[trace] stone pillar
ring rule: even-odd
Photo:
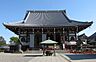
[[[21,46],[23,45],[19,44],[19,52],[22,53],[23,53],[23,52],[21,48],[23,47]]]
[[[56,44],[52,45],[54,46],[54,56],[56,56],[56,50],[55,52],[56,46]]]

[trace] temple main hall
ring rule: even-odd
[[[53,40],[55,41],[59,43],[57,45],[58,47],[56,48],[60,49],[64,49],[63,48],[67,49],[71,49],[70,48],[71,45],[74,50],[75,47],[77,42],[76,41],[78,40],[78,36],[77,34],[81,31],[87,28],[92,25],[93,22],[84,22],[73,20],[72,20],[69,18],[68,17],[66,11],[67,10],[47,10],[49,11],[45,10],[28,10],[26,13],[26,14],[23,20],[19,22],[11,23],[5,23],[3,24],[6,28],[10,30],[19,36],[19,38],[22,43],[22,49],[26,49],[25,50],[29,48],[33,48],[34,50],[34,48],[38,49],[41,48],[40,42],[41,42],[48,39],[49,37],[52,41]]]

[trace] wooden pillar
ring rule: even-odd
[[[78,40],[78,26],[76,26],[76,40]]]
[[[62,38],[63,42],[63,49],[65,49],[65,37],[64,32],[65,34],[64,29],[63,27],[63,40]]]
[[[20,28],[18,28],[18,32],[19,36],[20,44],[22,44],[21,37],[21,33],[19,32],[21,32]]]
[[[33,27],[33,32],[32,32],[34,35],[34,29]]]
[[[68,42],[70,42],[69,35],[69,26],[67,31],[68,37]]]
[[[18,28],[18,33],[20,39],[20,28]]]
[[[54,27],[54,40],[56,40],[56,31]]]
[[[42,35],[43,33],[43,27],[42,29]]]

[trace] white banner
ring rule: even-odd
[[[42,41],[45,41],[46,39],[46,34],[42,34]]]
[[[29,47],[34,47],[34,34],[30,34],[30,42]]]

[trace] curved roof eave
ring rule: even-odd
[[[83,22],[72,20],[71,19],[71,23],[77,25],[77,26],[84,25],[92,25],[93,23],[93,21],[89,22]]]
[[[81,23],[74,22],[70,22],[73,24],[67,25],[69,24],[63,25],[48,25],[40,24],[42,25],[38,24],[40,25],[34,24],[35,25],[27,24],[19,23],[13,24],[7,23],[3,23],[4,26],[8,26],[13,27],[11,26],[16,27],[62,27],[75,26],[92,26],[90,25],[94,22],[79,22]],[[74,23],[75,23],[75,24],[74,25]]]

